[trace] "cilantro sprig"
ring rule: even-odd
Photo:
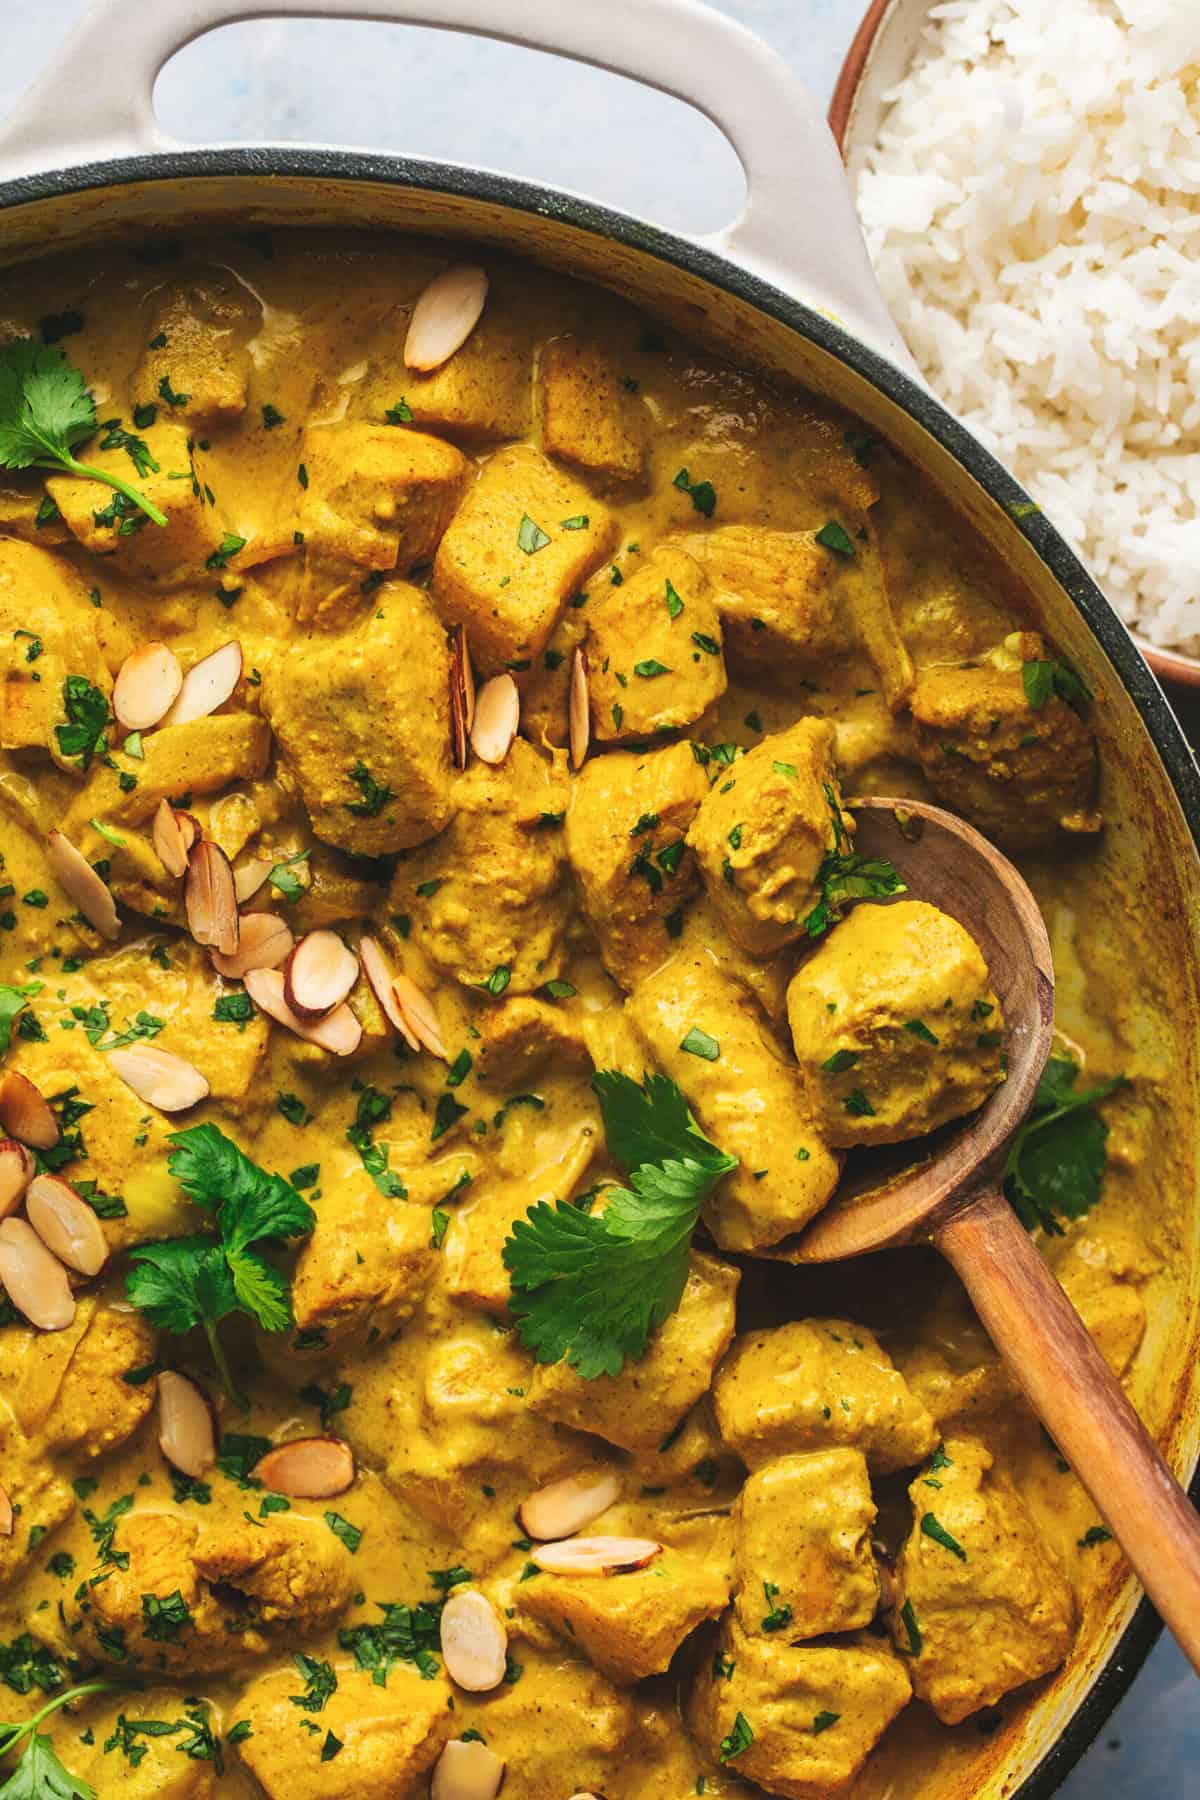
[[[35,468],[65,471],[106,484],[117,491],[159,526],[166,526],[166,517],[142,492],[120,476],[76,459],[73,447],[95,434],[97,427],[95,405],[81,371],[67,360],[62,351],[27,339],[16,339],[0,348],[0,467],[16,470]]]
[[[65,1768],[58,1756],[51,1738],[38,1730],[43,1720],[60,1708],[94,1693],[112,1691],[116,1684],[108,1681],[95,1681],[72,1687],[56,1695],[28,1719],[18,1723],[0,1722],[0,1758],[10,1754],[25,1739],[19,1759],[0,1789],[0,1800],[96,1800],[95,1788]]]
[[[702,1207],[716,1182],[738,1164],[701,1133],[678,1086],[666,1076],[647,1074],[643,1084],[611,1069],[594,1075],[610,1155],[628,1172],[629,1188],[608,1188],[606,1210],[597,1216],[566,1202],[540,1202],[515,1223],[502,1251],[512,1284],[511,1306],[522,1342],[545,1364],[565,1360],[586,1379],[619,1374],[626,1360],[637,1360],[645,1353],[650,1335],[677,1309],[687,1280],[690,1239]]]
[[[823,784],[823,791],[830,810],[835,847],[824,854],[816,876],[822,897],[804,920],[808,937],[819,938],[842,917],[848,905],[855,900],[896,895],[908,891],[892,863],[885,859],[870,859],[852,851],[852,840],[834,790],[829,784]]]
[[[43,983],[37,981],[19,986],[0,982],[0,1054],[6,1053],[10,1045],[12,1030],[17,1017],[33,998],[42,991]]]
[[[241,1403],[216,1327],[235,1311],[247,1314],[264,1330],[275,1333],[288,1329],[294,1321],[289,1282],[265,1257],[261,1248],[309,1233],[317,1220],[313,1209],[284,1177],[264,1171],[213,1124],[203,1124],[172,1135],[167,1166],[192,1201],[215,1220],[216,1235],[195,1235],[137,1246],[133,1251],[126,1283],[128,1298],[158,1328],[178,1335],[202,1326],[227,1393]]]
[[[1050,1058],[1039,1083],[1031,1112],[1014,1140],[1006,1160],[1004,1184],[1006,1194],[1027,1230],[1039,1227],[1050,1236],[1064,1235],[1063,1219],[1073,1221],[1085,1216],[1099,1199],[1107,1160],[1108,1126],[1096,1110],[1097,1104],[1126,1084],[1121,1075],[1079,1092],[1076,1087],[1080,1067],[1070,1058]]]

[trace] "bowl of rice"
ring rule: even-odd
[[[871,257],[892,314],[931,388],[1020,480],[1086,562],[1155,670],[1169,680],[1200,688],[1200,3],[1183,0],[874,0],[848,55],[829,115],[848,167]]]

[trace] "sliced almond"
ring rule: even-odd
[[[488,290],[488,276],[479,265],[462,263],[449,266],[424,289],[414,306],[404,346],[404,361],[407,368],[427,372],[442,366],[465,342],[481,317]]]
[[[498,1687],[505,1678],[507,1653],[507,1631],[495,1609],[480,1591],[468,1588],[457,1591],[445,1602],[440,1623],[440,1641],[447,1674],[460,1687],[470,1692],[488,1692]]]
[[[53,1111],[37,1087],[28,1078],[16,1071],[0,1075],[0,1125],[8,1136],[34,1150],[45,1150],[54,1146],[59,1140],[59,1126]]]
[[[347,997],[358,979],[359,969],[358,959],[334,930],[320,929],[308,933],[298,941],[287,960],[284,972],[284,995],[287,1005],[303,1020],[310,1022],[324,1018]]]
[[[120,922],[112,894],[104,882],[76,847],[62,832],[55,828],[48,833],[47,858],[53,874],[87,921],[106,939],[114,940],[120,935]]]
[[[324,1018],[314,1022],[301,1019],[288,1004],[285,997],[283,972],[277,969],[249,970],[244,978],[245,988],[258,1008],[299,1037],[339,1056],[350,1055],[357,1049],[362,1037],[362,1026],[345,1001]]]
[[[292,1498],[316,1500],[335,1497],[347,1491],[355,1481],[356,1469],[353,1453],[344,1441],[330,1437],[309,1437],[292,1440],[266,1453],[253,1468],[253,1476],[269,1490]]]
[[[184,810],[175,809],[175,815],[183,841],[185,852],[190,853],[193,846],[201,838],[202,834],[199,822],[193,814]]]
[[[469,734],[469,728],[466,721],[464,698],[452,668],[450,679],[450,742],[451,760],[455,769],[461,771],[466,769]]]
[[[569,738],[571,769],[578,770],[586,759],[590,742],[590,709],[586,651],[577,645],[573,653],[569,693]]]
[[[441,1034],[439,1021],[432,1003],[422,989],[404,973],[398,971],[393,978],[393,991],[405,1023],[402,1028],[409,1041],[416,1040],[415,1046],[444,1061],[449,1059]]]
[[[0,1223],[0,1281],[14,1307],[37,1328],[51,1331],[65,1329],[74,1319],[76,1306],[64,1265],[54,1256],[27,1222],[18,1218],[9,1218]]]
[[[275,864],[271,858],[253,858],[234,869],[235,895],[239,906],[243,905],[263,886]]]
[[[612,1537],[575,1537],[560,1541],[536,1545],[530,1553],[531,1560],[545,1572],[569,1575],[613,1575],[635,1571],[646,1566],[661,1553],[661,1543],[647,1539]]]
[[[217,972],[229,979],[242,979],[246,973],[256,969],[280,967],[291,954],[295,940],[285,921],[270,913],[245,913],[240,915],[238,949],[234,955],[227,956],[216,950],[210,950],[210,959]]]
[[[421,1048],[399,1004],[394,990],[395,974],[381,948],[373,938],[363,937],[359,944],[359,958],[363,974],[380,1008],[393,1028],[405,1038],[411,1050],[418,1052]]]
[[[167,874],[177,879],[187,872],[190,844],[185,833],[184,820],[192,817],[172,809],[169,801],[164,798],[159,804],[153,820],[151,840],[154,851]]]
[[[241,644],[234,639],[194,664],[184,677],[177,697],[162,722],[168,725],[182,724],[210,714],[227,701],[233,694],[241,677],[243,662]]]
[[[453,628],[451,636],[452,655],[457,654],[461,689],[464,703],[464,715],[467,731],[473,728],[476,710],[476,686],[465,627],[460,624]]]
[[[431,1800],[492,1800],[499,1793],[506,1769],[506,1763],[484,1744],[474,1740],[454,1739],[446,1743],[434,1768],[430,1790]]]
[[[0,1221],[17,1210],[35,1171],[34,1158],[23,1144],[12,1138],[0,1139]]]
[[[207,839],[193,845],[188,858],[184,895],[189,931],[196,942],[230,956],[238,951],[240,926],[232,869],[228,859],[218,845]]]
[[[195,1383],[180,1374],[168,1370],[159,1374],[157,1382],[159,1410],[159,1445],[166,1460],[184,1475],[198,1479],[216,1462],[216,1442],[213,1412],[207,1398]]]
[[[6,1489],[0,1484],[0,1537],[12,1537],[14,1528],[14,1510],[9,1496]]]
[[[520,709],[520,697],[516,682],[511,674],[503,673],[486,682],[478,692],[474,723],[471,733],[471,746],[477,756],[488,765],[499,766],[507,758],[518,729]]]
[[[172,1113],[192,1107],[209,1094],[210,1086],[205,1076],[187,1059],[153,1045],[140,1044],[108,1051],[109,1066],[144,1102],[164,1112]]]
[[[158,724],[176,701],[183,683],[182,669],[173,651],[164,642],[152,641],[139,647],[123,662],[115,680],[112,695],[112,705],[115,716],[125,731],[146,730]]]
[[[518,1509],[518,1518],[523,1529],[530,1538],[547,1541],[566,1539],[584,1528],[616,1502],[620,1498],[621,1484],[615,1473],[606,1471],[598,1474],[584,1474],[568,1476],[541,1488],[529,1496]]]
[[[455,768],[465,769],[467,761],[467,742],[474,723],[476,704],[475,684],[465,629],[458,623],[450,631],[451,669],[450,675],[451,749]]]
[[[48,1249],[66,1266],[85,1276],[97,1275],[108,1258],[108,1246],[100,1221],[92,1207],[63,1179],[54,1175],[40,1174],[35,1176],[26,1194],[26,1212],[29,1222]]]

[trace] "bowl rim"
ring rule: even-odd
[[[828,123],[844,161],[848,160],[851,125],[859,90],[879,34],[886,20],[905,0],[871,0],[849,46],[839,72],[827,113]],[[1200,689],[1200,657],[1158,646],[1132,627],[1126,627],[1143,657],[1159,678],[1177,687]],[[933,0],[924,0],[927,8]]]

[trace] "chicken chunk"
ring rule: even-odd
[[[622,378],[612,355],[597,343],[570,334],[550,340],[542,349],[539,368],[542,404],[542,440],[545,451],[594,473],[627,480],[641,475],[645,457],[645,406]]]
[[[135,1690],[94,1696],[53,1717],[48,1723],[64,1765],[108,1800],[207,1800],[215,1793],[220,1754],[219,1723],[207,1701],[183,1695],[177,1687],[140,1686]]]
[[[422,1780],[456,1726],[449,1685],[440,1674],[426,1681],[415,1667],[401,1662],[390,1669],[384,1686],[344,1657],[333,1663],[336,1686],[314,1719],[315,1733],[298,1729],[314,1708],[296,1710],[305,1689],[304,1673],[280,1668],[260,1677],[243,1692],[235,1710],[252,1728],[238,1743],[238,1754],[269,1800],[327,1800],[332,1792],[353,1794],[356,1800],[405,1800],[425,1790]],[[339,1745],[335,1770],[323,1750],[329,1733]]]
[[[474,1053],[477,1078],[492,1094],[520,1091],[550,1064],[560,1069],[573,1064],[585,1065],[588,1059],[586,1046],[576,1016],[560,1004],[519,995],[490,1010],[480,1020],[480,1036]]]
[[[812,532],[777,531],[755,526],[733,525],[683,538],[684,547],[702,563],[714,587],[728,662],[738,675],[775,684],[825,672],[854,648],[855,634],[842,584],[848,564],[816,543]]]
[[[628,990],[657,967],[671,951],[682,925],[680,909],[700,885],[696,861],[683,839],[709,786],[687,743],[640,753],[615,752],[586,762],[572,785],[565,842],[585,907],[610,974]]]
[[[568,1645],[577,1646],[598,1671],[620,1686],[665,1670],[682,1641],[705,1620],[718,1617],[729,1604],[729,1582],[725,1573],[702,1560],[667,1549],[643,1570],[612,1575],[572,1576],[543,1573],[519,1587],[521,1611],[551,1627]]]
[[[489,289],[483,313],[465,343],[438,368],[426,374],[406,368],[395,373],[416,426],[475,443],[495,442],[526,437],[531,427],[533,408],[533,347],[530,341],[528,282],[522,279],[523,271],[508,272],[493,268],[489,270]],[[393,329],[389,327],[396,353],[401,349]]]
[[[0,1535],[0,1595],[27,1573],[42,1542],[72,1514],[75,1505],[70,1486],[34,1444],[29,1441],[12,1420],[0,1412],[0,1463],[3,1485],[15,1515],[14,1529],[7,1535]]]
[[[470,988],[487,987],[495,996],[528,994],[561,974],[565,920],[561,897],[566,865],[562,831],[557,827],[568,800],[566,779],[524,741],[517,738],[504,764],[496,769],[477,761],[455,788],[456,816],[439,838],[397,865],[388,902],[393,910],[410,916],[412,939],[440,971]]]
[[[742,1251],[761,1249],[799,1231],[829,1200],[838,1182],[839,1162],[818,1131],[800,1079],[740,988],[724,973],[707,947],[683,950],[635,989],[626,1006],[626,1017],[647,1054],[683,1090],[702,1129],[725,1152],[739,1159],[738,1167],[721,1178],[705,1205],[704,1219],[719,1246]]]
[[[691,1691],[684,1716],[693,1735],[714,1761],[788,1800],[823,1800],[826,1795],[845,1792],[880,1738],[911,1698],[911,1685],[903,1662],[879,1639],[866,1633],[849,1635],[834,1644],[791,1645],[766,1637],[749,1637],[731,1620],[722,1635],[712,1662],[703,1665]]]
[[[892,1143],[921,1135],[978,1108],[1003,1078],[1001,1013],[979,945],[958,921],[926,902],[902,900],[890,905],[861,904],[854,909],[803,964],[788,988],[788,1012],[794,1046],[819,1129],[828,1142],[842,1146]]]
[[[627,742],[693,724],[726,690],[727,680],[719,619],[710,583],[700,564],[683,550],[666,548],[654,552],[621,586],[598,586],[587,609],[588,634],[586,644],[592,736],[602,742]]]
[[[712,1392],[722,1439],[754,1470],[782,1455],[841,1447],[861,1449],[873,1474],[883,1475],[912,1466],[932,1451],[938,1438],[934,1424],[870,1330],[842,1319],[809,1319],[739,1336],[716,1375]]]
[[[317,1205],[317,1226],[301,1246],[293,1280],[292,1293],[296,1332],[303,1337],[320,1332],[323,1346],[338,1345],[391,1331],[415,1312],[429,1283],[434,1263],[428,1214],[423,1208],[381,1197],[365,1174],[352,1172],[328,1183]]]
[[[880,1582],[869,1539],[876,1515],[864,1455],[858,1449],[835,1449],[777,1458],[748,1477],[734,1508],[738,1621],[745,1634],[775,1636],[787,1643],[868,1626],[879,1604]]]
[[[654,1451],[709,1388],[715,1368],[732,1340],[739,1273],[729,1265],[698,1251],[692,1251],[689,1276],[678,1308],[652,1336],[647,1353],[640,1361],[627,1363],[620,1375],[585,1380],[565,1362],[537,1365],[528,1402],[534,1411],[635,1453]]]
[[[256,779],[265,773],[270,755],[270,731],[266,721],[249,712],[229,712],[165,726],[142,736],[143,758],[114,757],[115,769],[94,760],[87,780],[61,822],[63,830],[73,839],[93,817],[115,827],[147,825],[164,798],[178,802],[185,794],[194,798],[217,792],[236,781]],[[132,774],[136,785],[126,789],[121,786],[121,773]]]
[[[227,271],[212,266],[191,270],[186,279],[171,282],[155,294],[146,321],[146,346],[131,379],[131,389],[139,403],[156,403],[161,415],[167,413],[197,429],[214,428],[237,422],[246,409],[251,362],[247,344],[262,322],[262,307]]]
[[[100,1305],[91,1313],[86,1329],[75,1348],[46,1420],[42,1439],[50,1450],[88,1460],[104,1456],[128,1440],[153,1409],[155,1394],[153,1381],[132,1382],[126,1378],[153,1365],[157,1335],[140,1314],[119,1312]]]
[[[65,560],[39,547],[0,536],[0,749],[47,751],[60,767],[78,774],[78,757],[63,753],[53,727],[67,722],[63,709],[63,686],[69,676],[87,683],[107,698],[112,686],[98,610],[90,604],[86,584]]]
[[[296,780],[316,835],[335,846],[358,855],[377,856],[421,843],[443,829],[452,813],[449,700],[449,654],[444,635],[425,594],[404,582],[392,582],[378,588],[370,621],[345,631],[300,638],[265,673],[262,692],[264,710]]]
[[[920,761],[936,799],[969,820],[985,835],[1012,852],[1051,845],[1060,832],[1072,835],[1094,833],[1101,825],[1095,806],[1097,758],[1094,736],[1076,710],[1053,693],[1036,709],[1026,695],[1021,671],[982,666],[967,668],[934,668],[923,674],[911,698]]]
[[[300,450],[307,478],[299,513],[304,542],[305,567],[298,616],[347,625],[363,608],[363,593],[372,593],[382,572],[404,576],[416,565],[431,560],[457,506],[467,479],[468,465],[461,453],[442,439],[384,424],[343,423],[307,427]]]
[[[806,919],[820,897],[819,874],[824,856],[837,851],[844,829],[834,763],[834,727],[826,721],[806,717],[784,732],[768,736],[733,764],[712,787],[687,836],[696,852],[708,892],[731,937],[752,955],[766,957],[804,937]]]
[[[550,1653],[521,1642],[516,1657],[524,1671],[520,1679],[485,1696],[455,1695],[454,1732],[479,1729],[492,1751],[507,1764],[503,1792],[514,1800],[564,1800],[579,1793],[633,1797],[642,1747],[641,1709],[635,1697],[617,1688],[584,1661],[566,1657],[559,1648]]]
[[[530,446],[516,446],[493,453],[447,528],[435,558],[432,593],[444,621],[464,625],[476,671],[484,676],[540,658],[561,611],[611,549],[617,523],[591,493]]]
[[[976,1438],[951,1437],[909,1487],[916,1518],[897,1565],[893,1638],[908,1660],[915,1689],[945,1724],[956,1724],[981,1707],[995,1704],[1004,1694],[1060,1666],[1074,1639],[1075,1602],[1065,1574],[1039,1535],[1010,1478],[994,1467],[991,1454]]]

